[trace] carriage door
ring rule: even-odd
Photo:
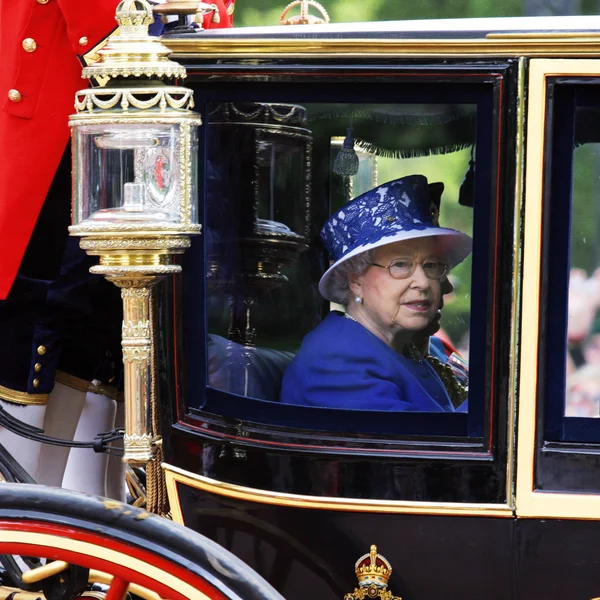
[[[585,564],[600,552],[600,523],[591,521],[600,519],[600,296],[600,80],[600,60],[544,60],[530,62],[525,204],[524,266],[517,487],[517,516],[549,519],[541,521],[519,519],[521,535],[521,572],[530,574],[522,579],[521,597],[542,597],[545,590],[551,597],[590,598],[600,595],[600,585],[585,581]]]

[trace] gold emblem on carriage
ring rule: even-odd
[[[371,545],[369,553],[364,555],[359,558],[355,565],[355,571],[358,581],[358,587],[351,593],[345,595],[343,600],[362,600],[366,599],[395,600],[402,600],[400,597],[394,596],[391,590],[387,589],[389,577],[391,576],[392,568],[388,560],[377,552],[377,545]]]

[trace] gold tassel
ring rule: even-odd
[[[146,467],[146,488],[147,492],[146,503],[146,511],[163,516],[167,515],[170,509],[169,505],[164,472],[161,466],[163,459],[163,454],[162,449],[159,445],[156,452],[155,459],[148,463]]]
[[[156,449],[155,458],[146,465],[146,490],[147,494],[146,511],[164,516],[170,512],[164,472],[161,466],[163,459],[163,454],[160,436],[160,419],[156,385],[157,381],[155,347],[156,343],[155,332],[154,288],[149,298],[150,328],[150,337],[152,341],[151,350],[151,379],[152,383],[151,396],[151,414],[153,435],[156,440]]]
[[[213,10],[212,18],[212,22],[215,24],[219,24],[221,21],[219,10],[216,4],[213,4],[214,12]]]

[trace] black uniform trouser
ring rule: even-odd
[[[68,236],[71,205],[71,166],[70,147],[67,147],[44,204],[14,283],[6,300],[0,302],[0,385],[11,390],[33,394],[48,394],[52,389],[57,368],[88,381],[96,379],[102,383],[113,385],[118,382],[121,362],[120,346],[121,303],[119,290],[101,277],[89,274],[89,268],[95,261],[79,248],[79,239]]]

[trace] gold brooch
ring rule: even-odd
[[[364,598],[386,600],[402,600],[400,597],[394,596],[391,590],[387,590],[388,581],[392,571],[392,567],[385,557],[377,553],[377,549],[376,545],[371,545],[369,554],[365,554],[359,558],[355,565],[355,571],[358,581],[358,587],[351,593],[345,595],[343,600],[364,600]]]

